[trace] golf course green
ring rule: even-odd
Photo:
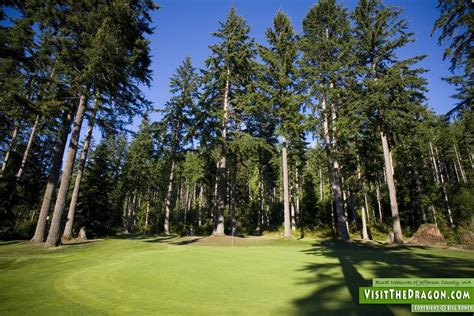
[[[358,286],[369,286],[373,277],[473,277],[474,252],[411,246],[400,247],[356,242],[344,243],[332,240],[286,240],[276,237],[259,237],[237,238],[224,237],[192,238],[127,236],[65,245],[56,249],[46,249],[41,245],[20,241],[0,242],[0,315],[88,315],[121,314],[146,315],[154,314],[205,315],[227,314],[238,315],[271,315],[278,314],[293,315],[359,315],[363,314],[402,315],[409,314],[409,305],[358,305]]]

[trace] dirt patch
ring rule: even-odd
[[[437,226],[433,224],[422,224],[418,229],[413,236],[408,242],[410,244],[424,245],[428,246],[445,247],[447,244],[443,236]]]
[[[193,245],[212,246],[246,246],[259,245],[271,243],[271,240],[266,238],[260,237],[249,237],[215,236],[208,236],[210,237],[205,237],[198,240],[197,242],[193,243]]]
[[[461,236],[460,240],[462,248],[470,250],[474,250],[474,233],[469,231],[461,233]]]

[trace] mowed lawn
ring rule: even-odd
[[[182,239],[167,237],[130,237],[103,240],[63,246],[58,249],[48,249],[25,242],[0,242],[0,315],[39,315],[122,314],[147,315],[152,314],[207,315],[230,314],[235,315],[312,314],[357,315],[370,314],[402,315],[409,314],[409,305],[358,305],[358,287],[370,285],[373,277],[474,277],[474,252],[418,247],[394,247],[356,243],[347,244],[330,240],[287,240],[265,237],[235,238],[233,247],[231,238]]]

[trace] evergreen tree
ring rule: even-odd
[[[254,40],[249,37],[250,28],[242,17],[238,16],[234,7],[232,7],[225,22],[220,22],[220,29],[213,35],[220,40],[218,44],[210,46],[212,54],[205,62],[206,68],[203,72],[203,98],[207,108],[207,115],[213,117],[218,127],[219,133],[216,137],[220,148],[220,152],[217,164],[217,213],[215,217],[214,230],[214,235],[224,235],[224,212],[226,204],[227,190],[227,164],[228,142],[231,137],[231,132],[238,129],[236,120],[240,105],[236,99],[245,93],[245,87],[249,82],[252,74],[253,58],[255,54]]]
[[[473,10],[474,6],[471,0],[438,0],[438,7],[441,12],[441,16],[435,21],[433,33],[437,30],[442,30],[438,40],[440,45],[447,42],[449,43],[449,47],[445,49],[443,59],[449,58],[451,64],[450,69],[452,72],[459,71],[459,75],[452,76],[445,79],[450,83],[456,86],[458,93],[453,96],[459,100],[458,105],[447,113],[448,116],[454,113],[462,111],[464,109],[471,110],[474,99],[474,50],[472,46],[474,39],[474,19]]]
[[[339,97],[343,92],[350,70],[351,62],[350,58],[351,46],[350,26],[347,11],[341,5],[337,5],[334,0],[322,0],[312,8],[303,21],[303,30],[302,49],[304,53],[303,60],[303,69],[310,96],[313,100],[318,100],[320,118],[322,122],[321,137],[324,141],[329,167],[329,176],[337,215],[339,235],[345,240],[349,239],[348,227],[344,211],[343,200],[341,167],[337,158],[337,150],[338,134],[337,125],[339,108],[345,105]]]
[[[199,78],[192,64],[190,57],[187,57],[181,66],[177,69],[176,74],[171,77],[170,84],[170,92],[175,95],[166,103],[164,110],[162,110],[163,118],[161,122],[163,129],[167,131],[171,138],[166,140],[169,150],[169,157],[170,165],[167,190],[165,201],[164,225],[163,229],[165,234],[169,234],[169,223],[171,207],[171,201],[173,190],[173,185],[175,174],[175,170],[178,160],[182,155],[186,145],[192,138],[192,134],[194,129],[192,120],[198,98]]]
[[[302,137],[302,124],[303,118],[300,112],[300,107],[302,103],[302,99],[300,94],[298,94],[299,75],[297,65],[298,58],[297,39],[295,32],[288,17],[280,10],[273,19],[273,28],[266,30],[266,37],[270,47],[259,46],[259,52],[264,62],[262,84],[261,90],[270,105],[268,110],[273,114],[277,127],[277,133],[282,139],[282,155],[283,177],[284,201],[284,217],[285,237],[291,237],[289,182],[288,175],[287,146],[294,147]]]
[[[395,242],[399,243],[403,242],[395,183],[392,156],[394,141],[393,135],[399,134],[404,128],[404,124],[415,119],[424,99],[425,80],[419,76],[425,71],[421,69],[412,69],[412,65],[421,60],[424,56],[418,56],[404,60],[398,60],[395,51],[413,40],[413,33],[407,32],[407,21],[400,17],[401,10],[383,6],[379,0],[360,0],[354,13],[356,46],[356,52],[365,90],[360,100],[364,100],[369,119],[379,132],[384,156],[385,172],[389,193]]]

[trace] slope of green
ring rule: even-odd
[[[372,312],[401,315],[408,314],[408,306],[358,306],[358,287],[368,285],[372,277],[473,277],[472,265],[474,253],[435,248],[374,246],[357,243],[347,244],[331,241],[291,241],[261,237],[253,237],[246,240],[236,239],[233,248],[229,237],[223,242],[206,239],[141,238],[134,237],[127,239],[110,239],[65,246],[51,250],[25,242],[0,242],[0,315],[17,315],[138,314],[142,315],[153,314],[234,314],[243,315],[288,314],[316,314],[354,315]]]

